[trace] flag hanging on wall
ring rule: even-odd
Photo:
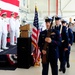
[[[38,47],[38,42],[40,30],[39,32],[39,22],[38,15],[37,6],[35,6],[35,13],[33,25],[32,34],[32,38],[31,36],[32,40],[32,44],[34,48],[33,47],[34,51],[33,49],[33,54],[34,64],[36,65],[40,65],[40,51]]]
[[[0,0],[0,8],[2,9],[2,13],[5,12],[7,12],[7,17],[10,17],[11,12],[13,12],[17,15],[19,12],[19,2],[20,4],[19,0]]]

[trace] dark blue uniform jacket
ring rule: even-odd
[[[51,36],[50,37],[52,40],[51,44],[50,42],[49,45],[47,47],[47,52],[48,56],[55,55],[56,55],[57,58],[58,54],[58,49],[57,49],[61,42],[61,38],[60,34],[58,30],[52,29],[51,32]],[[39,37],[39,41],[38,45],[39,45],[41,51],[42,51],[45,43],[45,39],[47,35],[47,30],[45,30],[41,32]]]
[[[69,28],[68,28],[69,40],[69,44],[71,44],[72,46],[74,39],[73,31]]]

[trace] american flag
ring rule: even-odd
[[[35,13],[33,25],[32,34],[32,45],[34,46],[33,50],[34,48],[33,53],[34,63],[35,65],[39,65],[40,63],[40,51],[38,47],[38,43],[39,33],[39,25],[38,20],[39,22],[38,17],[38,15],[37,6],[35,6]]]
[[[19,0],[0,0],[0,8],[2,9],[2,13],[5,12],[7,12],[7,16],[9,19],[11,12],[13,12],[17,15],[19,12],[19,2],[20,4]]]

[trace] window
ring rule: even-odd
[[[25,6],[25,0],[23,0],[23,6]]]

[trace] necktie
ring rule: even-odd
[[[56,29],[59,30],[59,28],[60,27],[56,26]]]

